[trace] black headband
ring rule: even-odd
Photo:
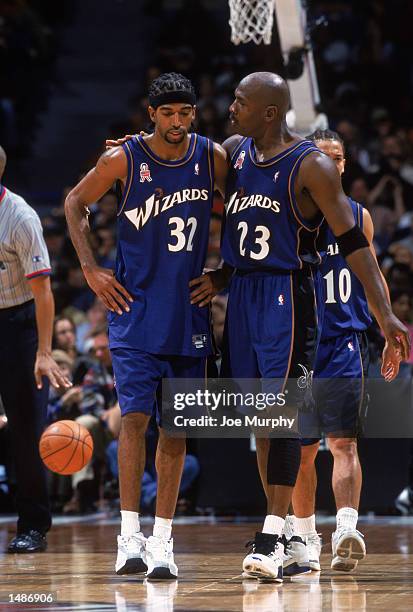
[[[196,103],[196,98],[195,94],[189,91],[183,90],[176,90],[174,91],[169,91],[161,93],[157,95],[149,96],[149,102],[151,106],[155,109],[162,105],[166,104],[177,103],[181,102],[190,104],[193,107]]]

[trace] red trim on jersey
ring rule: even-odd
[[[6,194],[6,188],[4,186],[0,185],[0,203],[2,202]]]
[[[49,269],[43,269],[32,273],[28,275],[26,275],[26,279],[31,279],[37,276],[42,275],[50,275],[51,273],[51,268],[47,268]]]

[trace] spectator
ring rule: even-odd
[[[97,211],[93,217],[93,226],[96,228],[112,226],[116,223],[117,207],[117,197],[114,192],[110,191],[101,198],[96,206]]]
[[[76,328],[74,322],[68,316],[60,316],[55,319],[53,335],[53,347],[65,352],[72,359],[72,363],[78,356],[78,352],[76,346]]]
[[[156,495],[157,495],[157,479],[155,465],[155,456],[158,434],[155,420],[151,419],[146,435],[146,453],[147,457],[141,485],[141,504],[142,510],[150,514],[154,515]],[[187,453],[185,459],[179,492],[177,508],[186,509],[193,505],[186,497],[197,478],[200,470],[198,459],[194,454]],[[118,462],[117,458],[118,446],[118,442],[116,438],[107,446],[106,453],[109,467],[113,477],[117,482],[118,476]]]
[[[411,268],[406,264],[401,263],[397,264],[395,262],[390,268],[387,273],[386,279],[389,286],[390,290],[400,290],[409,293],[412,291],[413,283],[413,274]]]
[[[104,474],[106,459],[105,453],[107,445],[112,438],[111,431],[116,434],[120,423],[120,415],[114,390],[113,373],[106,329],[101,329],[94,332],[91,350],[97,360],[87,372],[82,384],[73,387],[70,394],[66,393],[57,397],[53,393],[49,402],[49,416],[54,420],[65,418],[71,418],[88,429],[91,434],[94,444],[93,459],[80,471],[72,475],[72,484],[73,494],[71,499],[63,508],[64,514],[82,513],[94,510],[94,502],[99,498],[101,478]],[[70,358],[62,351],[56,351],[58,358],[70,368]]]
[[[93,335],[96,330],[104,328],[107,322],[107,310],[103,303],[97,297],[94,302],[87,312],[85,320],[77,325],[76,332],[76,342],[77,350],[81,353],[86,352],[86,345],[88,341]]]
[[[91,365],[91,360],[89,356],[84,355],[78,350],[76,340],[76,327],[72,319],[68,316],[61,315],[56,318],[54,323],[53,338],[53,348],[62,350],[69,356],[73,363],[72,368],[72,380],[75,385],[81,384],[86,373],[89,369]]]
[[[412,314],[413,301],[411,292],[412,288],[411,288],[410,292],[403,290],[393,290],[391,293],[391,301],[394,314],[405,324],[409,331],[412,344],[410,355],[407,363],[413,364],[413,333]]]

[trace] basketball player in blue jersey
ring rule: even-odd
[[[104,153],[95,166],[68,195],[65,205],[69,230],[88,284],[109,309],[109,337],[122,420],[119,442],[119,473],[122,523],[118,541],[117,574],[130,574],[146,571],[149,579],[174,579],[179,572],[174,561],[171,530],[185,455],[185,439],[167,436],[161,426],[156,457],[158,488],[153,535],[146,540],[140,529],[139,517],[140,485],[145,463],[145,433],[151,414],[158,413],[157,396],[162,378],[205,378],[206,357],[211,353],[209,309],[190,305],[189,280],[202,274],[207,251],[210,214],[215,183],[223,192],[227,170],[226,154],[220,145],[189,131],[195,115],[195,92],[189,80],[174,72],[155,78],[149,89],[149,114],[155,128],[152,135],[136,137]],[[117,179],[123,183],[123,194],[118,213],[118,240],[116,274],[97,265],[90,243],[90,231],[87,219],[87,206],[102,197]]]
[[[324,216],[333,232],[342,255],[363,284],[371,306],[386,339],[382,368],[385,375],[395,370],[400,358],[406,359],[409,353],[409,339],[407,329],[393,314],[377,262],[363,233],[355,222],[352,209],[343,191],[334,162],[315,147],[314,143],[289,133],[286,123],[286,114],[290,104],[287,84],[280,76],[270,73],[253,73],[244,78],[235,91],[235,99],[230,108],[231,121],[238,134],[222,144],[230,156],[230,172],[227,182],[222,253],[225,263],[222,270],[207,274],[193,280],[191,300],[203,306],[223,287],[231,276],[226,324],[227,350],[225,374],[237,378],[278,379],[287,382],[288,378],[308,377],[313,367],[314,351],[317,341],[317,318],[313,278],[320,260],[315,243]],[[243,572],[252,577],[283,581],[283,546],[280,539],[300,464],[301,446],[299,438],[272,438],[268,440],[257,438],[257,455],[260,473],[268,500],[268,513],[261,533],[257,533],[252,549],[243,562]]]
[[[368,344],[365,332],[371,323],[368,305],[364,289],[340,253],[333,232],[326,227],[323,261],[320,266],[324,309],[321,337],[315,360],[313,390],[316,402],[316,411],[302,415],[303,436],[318,436],[303,439],[300,469],[293,495],[293,505],[296,517],[293,521],[295,533],[306,542],[311,569],[320,570],[319,558],[321,547],[321,542],[315,527],[315,498],[317,477],[314,462],[320,443],[319,430],[328,436],[328,444],[334,459],[332,484],[337,508],[337,526],[332,538],[333,557],[331,567],[335,570],[351,571],[355,569],[359,560],[365,557],[366,551],[362,535],[356,530],[362,479],[361,469],[357,449],[358,420],[366,399],[364,378],[368,369]],[[308,138],[322,151],[332,159],[342,176],[345,166],[345,154],[343,141],[338,134],[329,130],[318,130]],[[371,217],[368,211],[349,198],[355,222],[362,230],[375,257],[373,242],[374,231]],[[391,374],[392,379],[397,373],[397,367]]]

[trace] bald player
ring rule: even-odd
[[[314,143],[291,133],[286,125],[286,114],[290,104],[287,83],[274,73],[260,72],[246,76],[235,90],[235,99],[230,108],[231,123],[238,134],[223,143],[231,159],[226,191],[225,224],[222,240],[223,269],[192,280],[191,300],[204,306],[231,278],[226,323],[227,350],[224,360],[224,375],[236,378],[253,378],[280,381],[280,390],[289,390],[289,406],[298,411],[303,400],[293,379],[308,381],[313,368],[314,350],[318,339],[316,299],[313,280],[321,259],[314,245],[324,216],[335,236],[340,252],[363,285],[371,307],[386,339],[381,373],[388,379],[395,375],[400,358],[406,359],[409,353],[409,339],[407,329],[393,314],[379,268],[365,236],[354,220],[352,209],[342,189],[339,175],[333,161],[317,149]],[[268,508],[262,531],[257,533],[250,552],[243,561],[243,569],[246,576],[282,581],[284,547],[280,539],[300,464],[300,441],[298,437],[272,437],[268,440],[257,438],[257,454],[259,469],[268,501]]]

